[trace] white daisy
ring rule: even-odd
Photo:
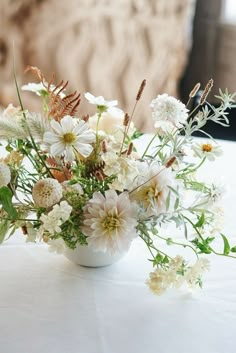
[[[90,93],[88,92],[84,94],[85,98],[89,101],[90,104],[96,105],[99,111],[104,112],[106,111],[107,112],[114,115],[119,115],[124,114],[123,111],[116,107],[118,103],[118,101],[117,100],[113,100],[109,101],[105,100],[103,96],[100,96],[96,97]]]
[[[54,156],[60,156],[64,155],[67,161],[73,161],[75,158],[75,151],[79,152],[83,157],[88,157],[93,150],[91,143],[95,142],[95,134],[83,120],[77,120],[68,115],[67,115],[59,122],[52,120],[51,123],[52,132],[45,132],[43,140],[47,144],[51,145],[50,150],[50,154]]]
[[[46,88],[42,82],[38,83],[29,83],[25,85],[24,85],[20,88],[24,91],[29,91],[34,93],[39,96],[47,95],[48,93],[47,89]]]
[[[25,91],[29,91],[34,93],[39,96],[47,96],[49,93],[45,85],[47,86],[47,83],[43,84],[43,82],[39,82],[41,83],[29,83],[26,85],[24,85],[20,88]],[[60,98],[64,98],[65,97],[65,93],[63,91],[59,93]],[[50,89],[52,92],[55,88],[55,86],[54,85],[50,85]],[[59,88],[53,92],[55,93],[56,94],[59,92],[60,88]]]
[[[135,218],[133,206],[129,199],[128,193],[121,193],[119,196],[114,190],[107,190],[104,197],[100,192],[95,192],[92,199],[87,204],[84,209],[84,214],[85,218],[83,231],[87,238],[88,245],[92,247],[96,251],[108,252],[112,254],[126,251],[129,247],[132,241],[136,237],[136,233],[135,229],[137,222]]]
[[[202,158],[206,157],[208,160],[213,161],[217,158],[216,157],[220,156],[224,153],[223,152],[220,146],[216,144],[213,144],[212,141],[206,141],[208,142],[196,143],[196,144],[192,146],[192,148],[194,152],[196,157]]]
[[[175,98],[166,94],[162,94],[157,96],[156,98],[152,100],[150,106],[152,110],[152,115],[154,122],[154,127],[158,129],[162,133],[170,132],[174,129],[180,128],[186,121],[188,117],[188,110],[184,104]]]

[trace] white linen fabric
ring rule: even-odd
[[[141,240],[134,241],[128,254],[119,262],[108,267],[93,269],[81,267],[69,262],[65,257],[48,252],[46,245],[22,244],[23,235],[19,234],[0,247],[0,353],[150,353],[235,353],[236,301],[236,260],[210,256],[211,271],[205,275],[204,288],[192,293],[184,289],[170,291],[161,296],[155,296],[146,285],[145,281],[151,268],[151,263],[147,261],[148,252]],[[236,142],[221,142],[225,154],[214,163],[208,164],[204,169],[205,176],[223,177],[228,185],[228,191],[223,204],[226,222],[224,232],[229,238],[232,245],[236,245],[236,219],[234,213],[234,201],[236,197],[236,180],[233,162],[236,151]]]

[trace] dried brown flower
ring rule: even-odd
[[[194,87],[189,94],[189,98],[191,98],[195,97],[196,93],[198,92],[201,85],[200,83],[197,83]]]
[[[199,104],[201,105],[205,103],[206,99],[210,92],[212,88],[214,83],[213,79],[210,79],[205,87],[204,91],[203,92],[201,98],[200,96]]]
[[[165,167],[167,168],[171,167],[171,165],[175,162],[176,158],[174,155],[173,157],[172,157],[166,162]]]
[[[128,113],[125,113],[123,124],[124,126],[128,126],[129,125],[130,117]]]
[[[144,79],[141,84],[136,97],[136,101],[140,100],[142,94],[146,84],[146,80]]]

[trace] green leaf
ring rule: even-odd
[[[179,198],[176,198],[174,206],[174,209],[177,210],[179,205]]]
[[[8,187],[4,186],[0,188],[0,205],[1,203],[3,208],[7,213],[8,215],[11,220],[15,220],[17,217],[17,212],[12,203],[13,192],[12,194],[12,192]]]
[[[198,220],[198,221],[195,225],[196,228],[198,228],[202,227],[203,223],[204,225],[205,219],[204,213],[202,213]]]
[[[166,211],[168,211],[170,203],[170,190],[166,199]]]
[[[8,220],[3,220],[0,224],[0,245],[4,240],[4,239],[9,229],[10,223]]]
[[[169,259],[168,259],[167,255],[165,255],[162,261],[163,264],[165,264],[169,263]]]
[[[236,246],[235,246],[231,248],[230,251],[234,253],[236,253]]]
[[[221,236],[223,240],[224,244],[224,251],[223,249],[224,255],[228,255],[229,254],[231,249],[230,250],[230,246],[227,238],[226,237],[226,236],[221,233]]]
[[[131,140],[136,139],[142,136],[144,134],[136,130],[131,137]]]

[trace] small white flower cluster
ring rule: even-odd
[[[41,215],[40,219],[42,222],[42,231],[46,231],[50,233],[52,235],[56,233],[60,233],[61,231],[61,225],[69,219],[72,209],[72,207],[65,201],[61,201],[60,204],[56,204],[50,212],[46,215]]]
[[[173,288],[179,288],[185,283],[191,288],[199,286],[201,287],[201,277],[203,272],[209,270],[209,261],[205,258],[199,258],[194,265],[190,267],[186,265],[184,260],[181,256],[177,256],[171,260],[169,266],[166,270],[162,268],[159,268],[154,271],[150,273],[147,283],[150,289],[156,294],[160,295],[168,289]]]
[[[150,105],[152,111],[152,115],[154,122],[154,126],[158,129],[160,133],[164,134],[168,132],[171,132],[181,127],[186,121],[188,117],[188,110],[184,104],[175,98],[167,95],[168,94],[157,95],[157,98],[153,99]]]

